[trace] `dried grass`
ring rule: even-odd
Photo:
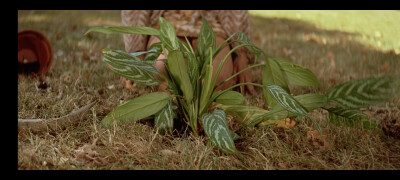
[[[307,138],[307,132],[315,129],[313,123],[300,117],[296,126],[290,130],[267,128],[247,128],[239,131],[240,139],[234,142],[237,148],[242,153],[235,155],[225,155],[211,146],[205,136],[195,137],[190,135],[178,136],[162,136],[155,132],[150,121],[123,125],[109,129],[100,128],[98,122],[122,100],[131,99],[153,89],[138,87],[132,91],[123,89],[119,82],[119,77],[113,74],[101,61],[101,48],[123,49],[122,36],[93,34],[90,38],[82,37],[84,31],[88,29],[90,17],[104,17],[104,23],[112,22],[116,24],[120,22],[119,11],[103,11],[81,12],[57,11],[53,12],[19,11],[19,30],[30,28],[36,29],[47,34],[53,45],[56,55],[53,65],[49,73],[42,77],[20,76],[18,80],[18,118],[48,118],[59,117],[87,104],[96,98],[100,101],[89,111],[87,120],[80,124],[55,133],[33,134],[29,132],[18,133],[18,169],[103,169],[107,170],[122,169],[138,170],[143,169],[170,170],[237,170],[316,169],[383,169],[387,170],[400,168],[400,141],[383,133],[380,126],[373,130],[366,130],[335,126],[327,122],[326,112],[319,110],[312,112],[311,116],[318,121],[327,133],[326,140],[322,145]],[[316,89],[308,88],[291,87],[294,95],[306,93],[324,93],[328,89],[346,80],[386,74],[398,74],[399,70],[391,67],[384,72],[379,68],[374,68],[374,63],[382,63],[389,59],[399,59],[399,55],[384,53],[354,42],[350,39],[351,35],[339,32],[325,31],[303,22],[276,18],[264,19],[252,16],[252,22],[255,28],[254,36],[260,38],[255,43],[262,47],[272,57],[286,57],[314,72],[321,83],[321,87]],[[396,98],[391,101],[367,109],[380,124],[386,119],[399,119],[400,99]],[[324,45],[303,40],[298,36],[305,32],[316,32],[316,39],[323,35],[335,39],[343,39],[338,44]],[[247,95],[246,104],[265,108],[262,91],[258,88],[255,96]],[[330,60],[326,54],[331,51],[336,58],[335,69],[330,66]],[[252,72],[255,82],[261,83],[260,74],[262,70],[258,69]],[[37,88],[43,80],[49,86],[44,89]],[[34,23],[24,17],[38,15]],[[359,66],[352,66],[361,62],[366,57],[368,62]],[[95,24],[102,24],[102,20],[96,19]],[[394,67],[399,65],[394,61],[390,61]],[[236,127],[232,120],[229,126]],[[62,16],[64,21],[58,21]]]

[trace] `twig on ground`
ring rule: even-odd
[[[18,129],[19,131],[24,130],[29,130],[32,132],[40,132],[48,130],[49,131],[53,131],[64,128],[68,125],[74,124],[78,122],[80,120],[85,118],[88,110],[92,107],[97,103],[97,99],[95,101],[79,109],[74,111],[67,115],[63,116],[59,118],[41,119],[18,119]]]

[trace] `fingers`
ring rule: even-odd
[[[132,90],[133,89],[133,85],[132,81],[129,80],[123,77],[120,77],[120,82],[123,86],[124,88]]]
[[[248,59],[246,55],[247,54],[241,54],[235,62],[235,68],[236,72],[238,72],[248,67]],[[248,70],[243,72],[237,77],[239,78],[237,82],[239,83],[243,83],[252,82],[252,80],[249,69]],[[240,90],[242,94],[245,94],[246,91],[250,93],[250,94],[254,94],[255,92],[254,86],[252,85],[243,85],[245,86],[240,86]]]
[[[248,92],[252,95],[254,95],[255,91],[255,90],[253,85],[246,85],[246,88]],[[251,77],[250,76],[246,76],[246,82],[252,82]]]

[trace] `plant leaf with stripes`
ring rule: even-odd
[[[308,112],[310,112],[314,110],[315,109],[320,108],[324,106],[328,103],[327,98],[325,95],[315,94],[304,94],[302,95],[294,96],[293,98]],[[281,106],[282,105],[278,105],[271,110],[272,111],[278,111],[281,109],[286,109]],[[286,117],[290,117],[296,115],[296,114],[289,112],[288,116]]]
[[[153,65],[153,67],[157,59],[160,55],[162,52],[162,48],[161,44],[163,43],[159,42],[157,43],[155,43],[151,45],[149,49],[149,53],[145,56],[144,61],[147,62],[152,62]]]
[[[318,87],[319,83],[317,78],[313,72],[308,69],[302,67],[294,64],[289,61],[284,61],[280,60],[283,58],[277,59],[274,58],[275,62],[279,63],[279,65],[284,75],[284,76],[287,80],[288,84],[296,85],[301,86],[309,86]]]
[[[150,86],[159,85],[159,80],[152,74],[159,74],[159,71],[152,66],[144,62],[137,57],[131,55],[123,51],[117,50],[103,49],[104,58],[103,59],[104,62],[109,65],[113,72],[139,84]]]
[[[92,27],[83,35],[86,35],[91,32],[99,32],[107,34],[115,33],[130,34],[138,34],[149,35],[158,36],[160,35],[160,31],[151,27],[137,26],[134,27],[130,26],[94,26],[96,27]]]
[[[236,37],[235,42],[238,42],[242,44],[248,44],[251,46],[245,46],[250,52],[256,56],[255,61],[257,61],[260,56],[262,52],[262,50],[254,45],[252,41],[242,32],[238,32],[237,35],[237,39]]]
[[[369,117],[369,116],[363,113],[362,111],[354,109],[346,109],[339,107],[337,108],[330,108],[326,110],[329,112],[328,118],[329,117],[330,122],[336,125],[341,126],[357,127],[360,128],[369,129],[376,128],[377,126],[377,122]]]
[[[330,102],[334,102],[338,104],[342,107],[353,109],[357,109],[380,103],[389,100],[399,90],[400,84],[400,77],[396,77],[388,76],[389,77],[370,78],[351,81],[341,84],[331,89],[327,94],[328,99]]]
[[[286,92],[290,92],[287,82],[283,73],[278,63],[273,59],[267,59],[266,63],[264,67],[263,77],[262,81],[263,85],[272,84],[274,84],[279,86],[283,88]],[[276,103],[274,99],[266,89],[263,89],[264,95],[268,104],[268,106],[272,108],[276,106]]]
[[[201,117],[204,130],[208,138],[209,138],[213,145],[217,147],[218,149],[227,154],[234,154],[238,152],[235,146],[232,135],[232,131],[229,130],[228,125],[226,119],[226,115],[224,111],[219,109],[215,109],[213,113],[206,113]]]
[[[277,102],[278,104],[288,111],[295,114],[296,115],[304,116],[311,120],[313,122],[317,129],[320,133],[322,136],[322,129],[318,123],[312,118],[308,115],[307,111],[303,108],[301,104],[298,102],[289,94],[279,86],[275,85],[271,84],[273,85],[266,85],[267,90]]]
[[[212,28],[204,18],[202,18],[202,21],[203,23],[201,27],[197,42],[196,51],[197,55],[200,57],[199,68],[200,69],[202,69],[204,65],[205,62],[209,62],[206,60],[209,60],[210,56],[210,50],[209,48],[211,47],[213,52],[215,51],[216,47],[216,38]]]
[[[104,118],[101,123],[102,127],[106,127],[108,128],[113,126],[115,119],[117,124],[132,122],[148,117],[158,112],[167,105],[168,101],[172,98],[170,95],[164,92],[155,92],[146,94],[129,101],[117,107],[112,111],[108,114]]]
[[[265,88],[268,92],[274,99],[278,104],[288,111],[293,113],[297,115],[306,116],[304,117],[309,117],[308,113],[307,112],[302,106],[299,102],[298,102],[289,94],[282,88],[280,86],[272,84],[268,84],[270,85],[265,85]]]
[[[236,91],[228,91],[218,96],[215,100],[217,103],[229,105],[242,104],[243,104],[245,98],[244,97],[242,94]]]
[[[162,135],[169,133],[172,133],[173,129],[173,125],[174,113],[172,106],[172,100],[169,100],[166,106],[157,113],[154,120],[156,129],[158,129],[159,133]]]
[[[179,40],[176,35],[175,29],[174,28],[172,24],[164,19],[163,17],[159,17],[160,29],[160,37],[159,35],[160,40],[165,46],[165,48],[169,51],[179,50],[180,49]]]
[[[327,103],[327,98],[325,95],[315,94],[304,94],[302,95],[294,96],[293,98],[308,112],[310,112],[318,108],[324,107]],[[290,117],[296,116],[296,114],[288,111],[280,105],[278,105],[272,109],[268,115],[269,116],[265,116],[264,120],[277,120],[285,118]]]
[[[232,116],[234,116],[236,121],[237,121],[244,124],[252,121],[262,115],[264,115],[270,111],[254,106],[242,105],[238,104],[234,105],[224,104],[216,104],[216,107],[224,110],[224,111]]]
[[[270,111],[260,108],[254,106],[238,105],[227,105],[217,104],[216,107],[225,110],[229,114],[235,117],[235,120],[245,124],[252,127],[262,122],[272,120],[280,120],[284,119],[288,117],[296,116],[296,114],[289,112],[284,108],[278,104]],[[301,106],[305,108],[308,112],[310,112],[315,109],[325,106],[327,104],[327,100],[326,96],[317,94],[306,94],[302,95],[296,96],[293,98],[302,105]]]
[[[128,53],[131,55],[137,57],[144,54],[153,53],[158,51],[156,49],[152,49],[150,48],[149,50],[145,51],[136,52],[132,53]]]
[[[197,84],[198,73],[198,64],[196,59],[195,54],[188,52],[184,52],[184,54],[187,60],[187,65],[189,77],[191,83],[193,87],[193,89],[196,89],[195,85]]]

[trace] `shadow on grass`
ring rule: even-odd
[[[365,45],[358,41],[363,37],[363,35],[335,30],[330,30],[322,29],[310,23],[300,20],[295,20],[284,18],[267,18],[256,16],[251,16],[251,21],[253,28],[253,37],[255,44],[259,46],[266,52],[269,57],[285,57],[300,65],[309,69],[316,74],[322,86],[329,88],[336,84],[353,79],[368,78],[366,77],[389,75],[398,75],[400,67],[400,55],[393,53],[395,51],[383,52],[371,46]]]

